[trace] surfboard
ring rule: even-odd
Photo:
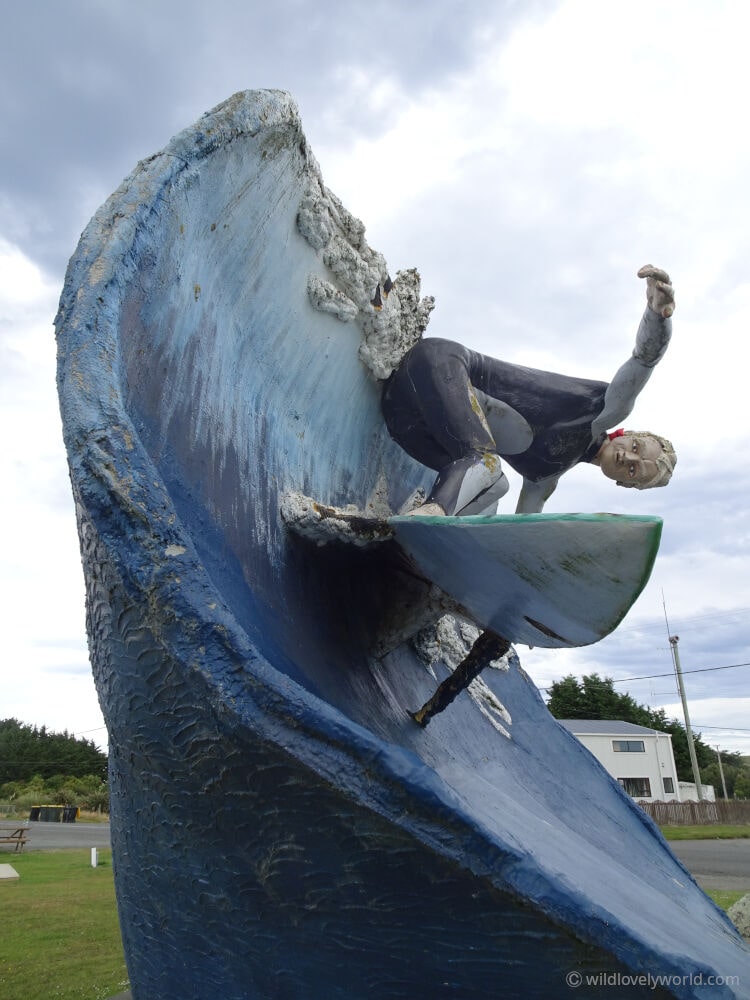
[[[594,643],[613,631],[628,612],[649,579],[660,541],[662,522],[658,517],[599,514],[550,514],[450,517],[396,516],[388,519],[396,541],[418,570],[460,605],[476,623],[517,644],[551,648],[577,647]]]

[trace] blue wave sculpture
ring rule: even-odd
[[[432,303],[420,299],[416,271],[400,274],[387,316],[366,309],[385,263],[366,243],[364,229],[323,185],[291,98],[279,91],[239,93],[171,141],[163,152],[141,163],[90,222],[69,267],[58,318],[59,389],[87,586],[87,620],[94,674],[109,732],[113,851],[121,923],[134,1000],[321,998],[558,997],[592,997],[750,997],[750,960],[736,931],[673,856],[652,823],[548,711],[515,657],[485,671],[481,682],[422,730],[410,718],[477,633],[450,613],[436,621],[442,599],[410,570],[395,544],[322,546],[289,531],[280,510],[297,493],[375,513],[399,510],[432,476],[393,445],[382,425],[376,381],[424,327]]]

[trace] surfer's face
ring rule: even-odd
[[[634,435],[630,434],[605,441],[597,456],[599,466],[605,476],[623,486],[644,487],[656,477],[659,471],[657,461],[662,453],[662,446],[656,439],[647,435]]]

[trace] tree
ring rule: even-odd
[[[735,781],[734,790],[734,797],[742,799],[750,799],[750,769],[744,767],[739,773]]]
[[[637,704],[631,696],[615,691],[612,678],[601,678],[596,674],[583,676],[581,682],[571,674],[553,684],[549,690],[550,696],[547,707],[556,718],[606,719],[627,721],[642,725],[647,725],[648,710]]]
[[[106,778],[107,757],[92,741],[77,738],[67,732],[59,733],[50,732],[43,726],[39,728],[24,724],[15,719],[0,720],[0,785],[11,781],[28,782],[36,773],[46,780],[55,775],[68,775],[76,777],[91,774],[98,775],[102,779]]]
[[[41,776],[37,775],[27,783],[9,782],[0,786],[0,802],[8,803],[19,815],[34,805],[51,804],[78,806],[85,810],[100,812],[109,812],[109,797],[107,783],[101,779],[101,775],[88,775],[81,778],[61,775],[54,776],[46,782]]]
[[[549,690],[550,696],[547,704],[550,712],[556,718],[572,719],[577,718],[588,718],[585,712],[589,709],[585,702],[585,697],[579,681],[573,675],[569,675],[554,683]]]
[[[663,709],[653,710],[636,702],[631,696],[615,691],[613,679],[592,674],[583,677],[580,681],[571,674],[550,686],[548,708],[555,718],[604,719],[625,721],[671,734],[675,763],[679,780],[692,782],[694,780],[685,727],[676,719],[668,719]],[[694,743],[699,769],[708,768],[715,760],[715,753],[694,734]]]

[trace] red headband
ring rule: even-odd
[[[612,440],[620,436],[623,436],[625,432],[623,428],[620,428],[612,432],[609,432],[607,436],[608,436],[609,440]]]

